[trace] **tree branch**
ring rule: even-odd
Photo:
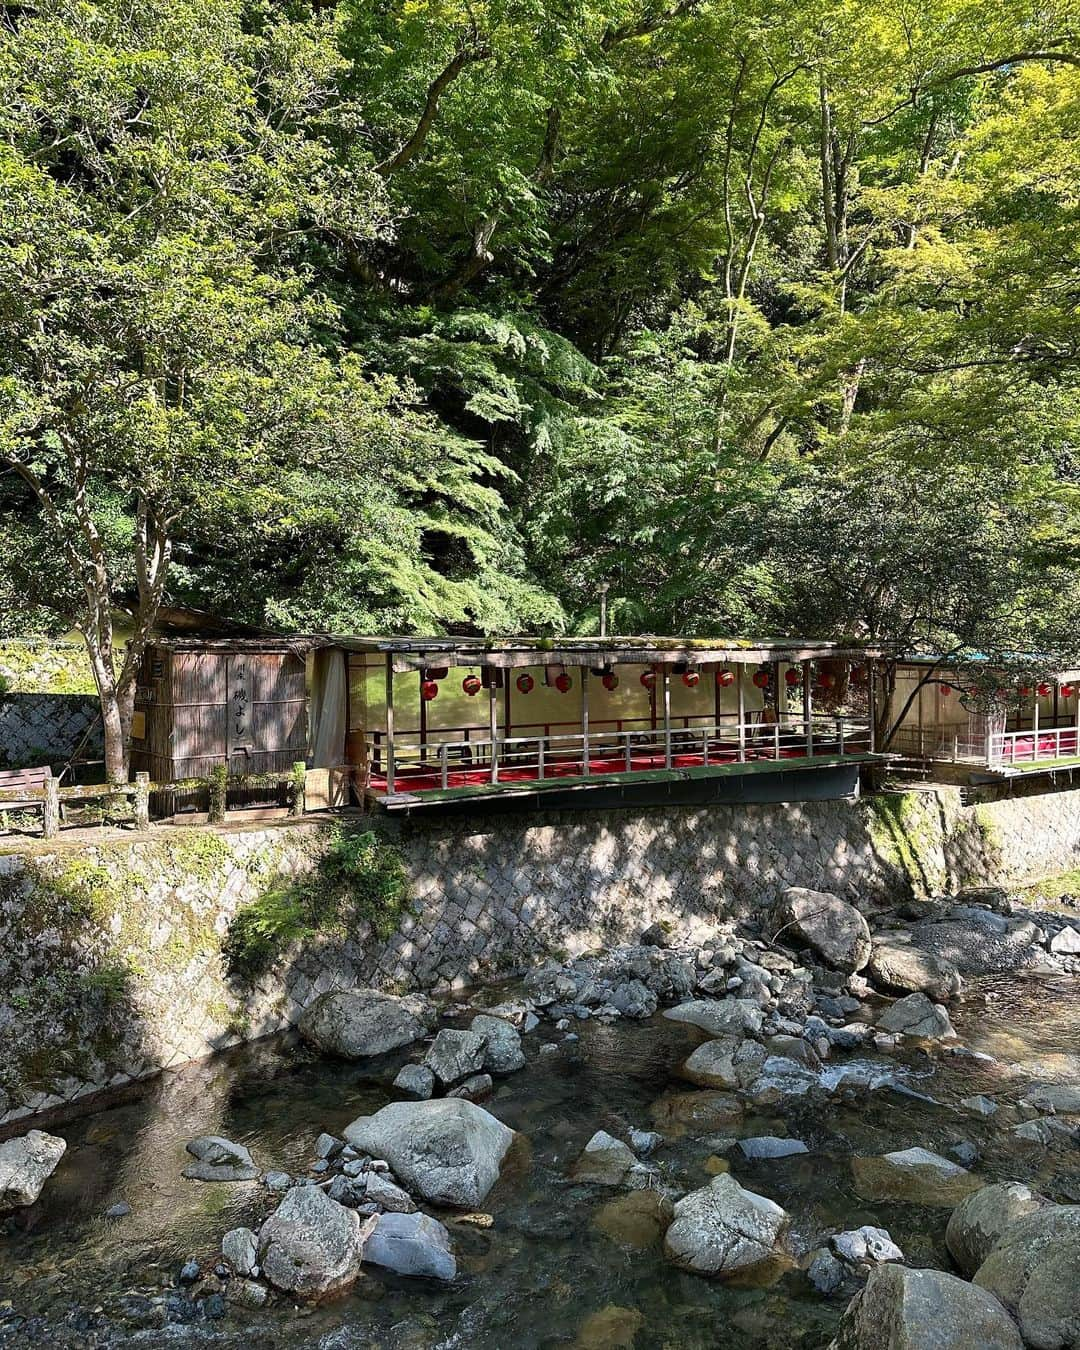
[[[485,44],[460,50],[428,86],[425,105],[414,130],[395,154],[389,159],[376,166],[377,172],[384,177],[388,177],[408,163],[422,150],[434,122],[442,95],[469,65],[488,59],[492,55],[490,47]]]
[[[649,35],[673,20],[693,13],[698,7],[702,0],[680,0],[671,9],[644,16],[639,20],[614,27],[609,26],[602,37],[600,45],[603,51],[607,51],[621,42]]]

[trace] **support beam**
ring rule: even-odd
[[[746,713],[745,668],[742,662],[736,664],[737,713],[738,727],[738,762],[746,763]]]
[[[872,754],[876,751],[877,731],[876,684],[876,668],[872,658],[867,663],[868,710],[869,734],[869,750]]]
[[[672,742],[670,669],[666,664],[663,673],[663,723],[665,754],[665,767],[669,770],[672,766]]]
[[[490,753],[490,781],[494,783],[498,782],[498,755],[497,742],[498,720],[498,692],[497,685],[498,673],[492,669],[489,673],[489,719]]]
[[[1039,757],[1040,709],[1040,696],[1038,683],[1035,683],[1033,693],[1032,732],[1032,760],[1036,761]]]
[[[396,764],[395,743],[393,667],[392,654],[388,652],[386,656],[385,689],[386,719],[386,766],[387,788],[391,794],[395,791]]]
[[[806,752],[808,757],[813,756],[812,710],[812,674],[811,661],[802,661],[802,710],[806,743]]]
[[[582,751],[582,758],[583,774],[588,777],[591,773],[589,746],[589,680],[590,672],[588,666],[581,666],[581,701]]]

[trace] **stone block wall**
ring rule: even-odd
[[[222,949],[235,915],[299,878],[315,884],[335,831],[314,821],[224,831],[159,826],[146,838],[87,844],[84,840],[0,857],[0,1129],[13,1130],[31,1114],[69,1108],[104,1087],[121,1086],[223,1047],[284,1028],[321,992],[346,985],[443,989],[515,974],[543,958],[633,939],[656,919],[701,928],[718,918],[763,916],[786,884],[828,888],[870,908],[916,894],[944,893],[975,882],[1033,879],[1080,866],[1080,791],[965,806],[957,790],[944,788],[846,802],[612,810],[403,822],[381,828],[405,866],[409,898],[389,937],[377,938],[366,919],[291,945],[252,984],[229,973]],[[343,821],[344,830],[369,830],[370,818]]]
[[[10,693],[0,697],[0,768],[63,766],[78,751],[82,759],[101,760],[105,751],[97,697],[77,694]]]

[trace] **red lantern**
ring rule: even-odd
[[[723,688],[729,687],[734,683],[736,678],[735,673],[727,669],[722,669],[717,672],[716,679],[718,685]]]
[[[864,665],[856,665],[852,668],[850,677],[851,681],[854,685],[860,686],[866,682],[867,678],[867,671]]]
[[[836,677],[832,672],[824,671],[819,674],[818,679],[818,684],[820,688],[827,690],[834,688],[836,684]]]
[[[945,683],[940,686],[940,693],[943,698],[950,697],[953,691],[952,686],[946,683]]]
[[[768,672],[762,669],[756,672],[753,677],[753,684],[758,688],[763,690],[768,688],[770,681]]]
[[[682,681],[685,686],[689,688],[694,688],[699,684],[700,674],[696,671],[688,671],[682,674]]]
[[[555,684],[556,688],[562,693],[568,692],[572,686],[572,681],[570,676],[566,672],[562,672],[556,677]]]
[[[613,691],[619,686],[619,680],[617,675],[610,671],[604,673],[601,678],[601,682],[604,688],[609,691]]]
[[[526,672],[517,677],[516,686],[519,692],[523,694],[528,694],[534,688],[534,678]]]
[[[475,696],[483,686],[480,678],[474,674],[469,674],[462,680],[462,689],[470,697]]]
[[[1044,698],[1049,697],[1052,692],[1051,685],[1044,683],[1040,683],[1037,688],[1038,697]]]
[[[1030,686],[1020,686],[1019,694],[1023,698],[1029,697],[1032,691]]]
[[[800,673],[797,669],[789,667],[785,672],[784,678],[787,686],[792,687],[797,686],[801,681]]]
[[[424,701],[430,701],[436,698],[439,691],[439,687],[436,681],[428,679],[422,682],[420,687],[421,695]]]
[[[1061,698],[1068,699],[1073,697],[1075,691],[1073,685],[1065,684],[1060,687]]]
[[[656,685],[657,675],[654,670],[644,670],[640,677],[640,683],[647,689],[651,689]]]

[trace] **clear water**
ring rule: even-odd
[[[569,1167],[595,1129],[650,1128],[652,1103],[666,1094],[691,1090],[673,1074],[700,1034],[658,1017],[647,1023],[581,1024],[580,1039],[501,1083],[488,1107],[528,1140],[484,1204],[495,1220],[488,1230],[459,1224],[448,1215],[461,1272],[451,1287],[404,1281],[373,1272],[357,1294],[311,1311],[279,1303],[256,1312],[232,1308],[223,1320],[164,1325],[160,1299],[189,1255],[213,1265],[221,1234],[240,1223],[255,1227],[275,1202],[258,1184],[207,1185],[182,1179],[187,1139],[216,1132],[248,1144],[260,1167],[305,1174],[316,1138],[394,1099],[390,1084],[404,1055],[362,1068],[318,1059],[290,1039],[271,1041],[161,1077],[141,1098],[60,1128],[69,1150],[37,1205],[0,1230],[0,1345],[162,1345],[376,1347],[398,1350],[533,1350],[564,1345],[583,1350],[702,1350],[706,1347],[813,1347],[826,1345],[847,1301],[817,1295],[796,1265],[743,1288],[681,1273],[664,1263],[657,1247],[637,1249],[615,1243],[593,1224],[598,1211],[620,1191],[574,1184]],[[730,1162],[740,1182],[780,1202],[793,1216],[791,1243],[798,1258],[835,1231],[869,1222],[887,1227],[912,1263],[950,1267],[942,1238],[949,1211],[897,1203],[867,1205],[852,1189],[849,1157],[920,1145],[943,1153],[965,1139],[983,1155],[975,1169],[988,1178],[1027,1180],[1058,1201],[1080,1201],[1080,1153],[1065,1144],[1048,1149],[1014,1140],[1004,1115],[984,1121],[957,1108],[959,1099],[982,1091],[1007,1105],[1033,1080],[1080,1080],[1080,1012],[1073,980],[1018,982],[1014,977],[973,983],[953,1017],[966,1044],[997,1056],[994,1065],[954,1056],[850,1057],[859,1071],[847,1087],[746,1117],[729,1135],[787,1134],[804,1139],[811,1154],[768,1163]],[[687,1133],[655,1154],[664,1185],[679,1195],[708,1181],[707,1161],[724,1139]],[[107,1222],[103,1213],[120,1200],[133,1207],[127,1218]]]

